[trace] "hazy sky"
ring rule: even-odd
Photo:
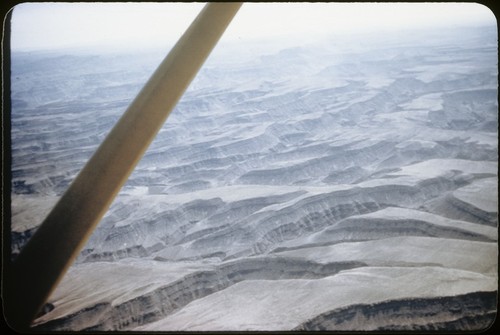
[[[205,4],[196,3],[26,3],[15,6],[12,18],[12,38],[11,45],[13,50],[33,50],[42,49],[107,47],[111,48],[142,47],[160,47],[172,45],[176,41]],[[225,41],[278,36],[293,36],[299,38],[330,32],[341,33],[387,30],[401,30],[419,27],[430,27],[488,25],[496,25],[496,19],[489,9],[479,4],[469,3],[340,3],[247,3],[242,7],[223,37]]]

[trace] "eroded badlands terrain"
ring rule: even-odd
[[[49,300],[48,311],[34,322],[38,330],[271,330],[312,329],[349,330],[475,330],[487,328],[496,315],[498,174],[497,36],[495,26],[396,35],[333,37],[316,44],[299,44],[257,52],[246,45],[224,53],[224,44],[207,62],[112,205],[78,259]],[[14,53],[12,57],[12,246],[14,258],[166,53],[158,52],[116,55],[41,53]]]

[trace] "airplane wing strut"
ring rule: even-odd
[[[16,329],[27,329],[81,250],[119,191],[183,94],[243,3],[208,3],[203,9],[150,78],[143,88],[55,206],[6,272],[7,287],[4,293],[7,322]]]

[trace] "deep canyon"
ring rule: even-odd
[[[261,51],[233,45],[229,53],[222,44],[204,66],[144,156],[75,262],[47,303],[50,308],[33,323],[37,330],[325,330],[478,330],[487,328],[496,316],[497,273],[498,175],[498,46],[495,26],[419,31],[410,34],[333,36],[319,42],[280,46]],[[164,55],[165,50],[124,54],[40,52],[12,54],[12,259],[18,253],[135,96]]]

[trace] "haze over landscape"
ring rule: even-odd
[[[420,7],[384,5],[345,20],[343,28],[334,25],[336,15],[350,13],[348,7],[280,4],[283,17],[273,23],[275,27],[290,25],[290,17],[302,17],[287,36],[285,28],[274,35],[250,34],[249,24],[261,21],[264,32],[277,5],[245,4],[221,41],[155,139],[74,264],[50,298],[45,313],[34,322],[37,330],[139,330],[143,331],[266,330],[474,330],[486,329],[495,320],[498,276],[498,102],[497,29],[493,15],[483,6]],[[123,34],[99,53],[102,42],[81,37],[81,45],[68,43],[55,35],[43,45],[34,37],[31,45],[24,25],[37,10],[46,9],[45,20],[58,13],[40,6],[14,8],[12,38],[12,206],[12,259],[24,245],[147,80],[177,37],[155,45],[154,33],[135,49],[123,47]],[[381,20],[381,8],[387,8],[409,19]],[[180,10],[189,23],[201,7],[190,3],[190,10]],[[353,28],[352,20],[365,18],[364,30]],[[317,25],[300,30],[300,25],[315,20]],[[430,13],[425,24],[418,25],[418,18]],[[85,14],[99,23],[100,15]],[[174,9],[165,7],[164,12],[174,16]]]

